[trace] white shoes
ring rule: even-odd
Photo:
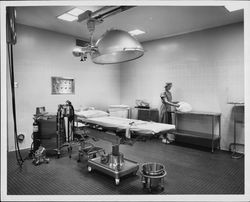
[[[166,144],[170,144],[170,141],[167,139],[163,138],[162,141],[162,143]]]
[[[165,137],[162,135],[161,134],[159,138],[162,139],[162,143],[166,144],[170,144],[170,143],[175,141],[175,136],[172,134],[167,134],[167,137]]]

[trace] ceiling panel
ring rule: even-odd
[[[105,18],[103,23],[96,25],[96,29],[94,33],[95,39],[99,38],[107,29],[121,29],[126,31],[130,31],[134,29],[140,29],[146,32],[145,34],[137,36],[138,40],[142,42],[180,34],[230,24],[243,21],[243,10],[236,11],[230,13],[222,6],[137,6],[121,13]],[[17,7],[17,23],[58,32],[65,34],[72,35],[78,38],[89,39],[90,35],[85,21],[81,23],[77,22],[68,22],[57,19],[57,16],[75,7],[73,6],[30,6],[28,7]],[[79,8],[84,9],[84,6],[78,6]]]

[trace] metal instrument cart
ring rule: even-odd
[[[58,158],[59,158],[61,154],[61,150],[63,147],[67,147],[69,155],[70,159],[71,158],[72,150],[72,145],[74,130],[74,117],[75,119],[74,113],[74,109],[70,101],[68,99],[65,104],[59,104],[58,107],[56,119],[56,123],[57,141],[57,147],[56,149]]]
[[[89,159],[88,162],[88,171],[90,172],[95,169],[100,171],[115,178],[115,184],[118,185],[119,185],[121,176],[122,177],[131,174],[136,175],[137,169],[138,171],[139,165],[137,164],[138,163],[128,159],[124,159],[124,165],[120,168],[116,166],[108,164],[102,163],[101,161],[101,157],[95,157],[97,158]]]
[[[57,155],[58,159],[59,158],[61,154],[61,150],[65,147],[67,147],[69,154],[70,157],[71,155],[70,143],[65,141],[65,136],[62,130],[63,129],[60,125],[60,131],[58,130],[57,117],[53,115],[53,116],[44,117],[44,119],[40,119],[38,120],[39,128],[39,134],[37,135],[33,138],[33,142],[37,141],[38,138],[39,142],[39,147],[40,145],[44,147],[45,147],[47,151],[55,151]]]
[[[37,150],[40,145],[46,148],[46,150],[51,150],[56,151],[58,159],[60,157],[62,148],[67,147],[70,159],[71,157],[72,149],[72,145],[74,130],[74,109],[70,101],[66,100],[66,104],[58,105],[57,115],[50,115],[47,113],[34,115],[34,120],[33,127],[38,127],[33,133],[33,146],[36,148],[33,150]]]
[[[220,149],[221,131],[221,113],[213,112],[207,112],[195,111],[185,112],[173,111],[171,112],[175,114],[175,120],[176,130],[173,130],[169,132],[175,135],[175,141],[178,142],[184,142],[193,144],[201,146],[210,147],[211,149],[212,154],[216,148]],[[178,122],[178,118],[181,116],[191,116],[196,117],[196,119],[203,117],[207,117],[207,120],[209,120],[211,127],[210,131],[205,132],[197,131],[196,131],[192,129],[180,129]],[[216,133],[216,123],[218,123],[218,130]],[[203,122],[206,123],[208,122]]]
[[[139,164],[136,162],[128,159],[122,158],[122,163],[121,163],[117,161],[113,163],[108,162],[104,162],[102,161],[102,157],[98,156],[98,157],[90,159],[88,159],[87,166],[89,172],[93,171],[94,170],[98,170],[114,178],[115,178],[115,184],[119,186],[120,180],[120,178],[126,175],[132,174],[136,175],[137,171],[139,168]],[[114,156],[116,156],[118,160],[120,156],[124,157],[123,156],[119,151],[119,147],[121,138],[117,136],[114,132],[103,131],[102,129],[97,129],[98,127],[94,128],[85,128],[86,131],[87,129],[87,135],[92,138],[97,139],[101,139],[112,143],[112,154],[108,154]]]

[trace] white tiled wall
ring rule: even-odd
[[[159,95],[164,89],[164,83],[169,81],[173,82],[172,94],[175,101],[185,101],[192,105],[193,110],[201,111],[222,112],[222,148],[227,150],[230,143],[233,139],[233,120],[231,115],[232,109],[232,105],[226,104],[230,101],[244,101],[244,51],[243,24],[239,23],[230,25],[178,36],[145,43],[143,45],[146,50],[145,55],[137,60],[124,64],[121,69],[121,100],[122,102],[133,106],[136,99],[145,99],[149,101],[152,107],[160,107],[161,103]],[[242,141],[244,134],[243,128],[238,128],[239,131],[237,141]],[[196,124],[196,129],[204,129],[209,128],[209,125],[200,124]],[[190,118],[190,122],[195,121]]]
[[[47,112],[57,113],[58,104],[64,104],[66,100],[70,100],[75,108],[94,106],[96,108],[106,110],[111,103],[120,103],[120,69],[115,65],[111,65],[102,66],[92,63],[90,59],[85,62],[80,62],[80,60],[72,55],[72,50],[75,45],[75,37],[64,35],[53,32],[21,25],[17,25],[17,43],[14,48],[15,81],[19,83],[18,88],[16,88],[16,97],[17,119],[18,132],[22,132],[25,136],[24,142],[20,145],[21,149],[30,147],[32,141],[31,137],[32,131],[33,115],[37,106],[45,106]],[[51,95],[51,77],[53,76],[72,78],[75,80],[75,94],[67,95]],[[8,138],[9,150],[14,150],[13,120],[12,116],[10,92],[9,91],[8,124]]]

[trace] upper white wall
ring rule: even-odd
[[[231,110],[233,106],[226,103],[232,101],[244,101],[244,52],[243,23],[230,25],[221,27],[177,36],[149,42],[143,44],[146,51],[144,56],[137,60],[122,64],[121,69],[121,102],[134,106],[136,99],[144,99],[150,102],[151,106],[159,108],[161,103],[159,95],[164,89],[165,82],[173,82],[172,94],[175,101],[184,101],[190,103],[194,110],[203,111],[222,112],[222,148],[227,149],[229,144],[233,139],[233,126]],[[210,126],[202,124],[194,126],[196,129],[209,130]],[[239,129],[238,141],[244,141],[243,131]],[[189,126],[191,121],[187,122],[186,126]]]
[[[163,86],[166,81],[172,81],[174,85],[172,89],[174,100],[190,102],[194,110],[222,112],[222,146],[225,150],[233,139],[232,106],[227,104],[228,101],[244,101],[244,81],[243,46],[244,42],[243,35],[243,23],[231,25],[149,42],[143,44],[146,51],[144,56],[136,60],[118,65],[101,66],[93,64],[89,58],[87,62],[81,63],[78,58],[73,57],[71,52],[75,42],[74,37],[21,25],[17,26],[18,41],[14,48],[15,81],[19,83],[16,89],[16,100],[18,133],[24,133],[26,137],[25,142],[21,144],[21,148],[30,148],[33,118],[37,106],[45,106],[48,112],[56,112],[58,104],[63,104],[68,98],[77,109],[80,105],[93,106],[106,110],[109,104],[128,104],[134,107],[136,99],[145,99],[150,102],[152,107],[160,107],[160,101],[159,95],[164,90]],[[51,76],[71,77],[75,79],[76,84],[75,95],[51,95]],[[10,92],[8,90],[8,150],[14,150],[13,120],[11,106]],[[244,142],[243,126],[238,126],[239,135],[237,141]],[[195,125],[195,128],[205,130],[210,128],[209,124]],[[188,121],[186,125],[190,125]]]
[[[17,25],[17,43],[14,47],[14,57],[15,81],[19,83],[16,89],[16,98],[17,120],[18,133],[24,133],[26,136],[25,142],[21,144],[21,148],[26,148],[30,147],[32,130],[33,116],[35,113],[36,107],[45,106],[47,112],[57,113],[58,104],[64,104],[66,100],[70,100],[76,110],[80,106],[93,106],[100,109],[107,110],[108,106],[112,104],[120,104],[120,73],[119,66],[115,65],[97,65],[91,62],[90,58],[85,62],[80,62],[80,58],[77,58],[72,55],[72,50],[75,45],[75,38],[67,35],[64,35],[53,32],[21,25]],[[67,77],[75,79],[75,95],[51,95],[51,76]],[[14,150],[13,129],[13,124],[12,111],[10,93],[8,94],[8,142],[9,150]]]

